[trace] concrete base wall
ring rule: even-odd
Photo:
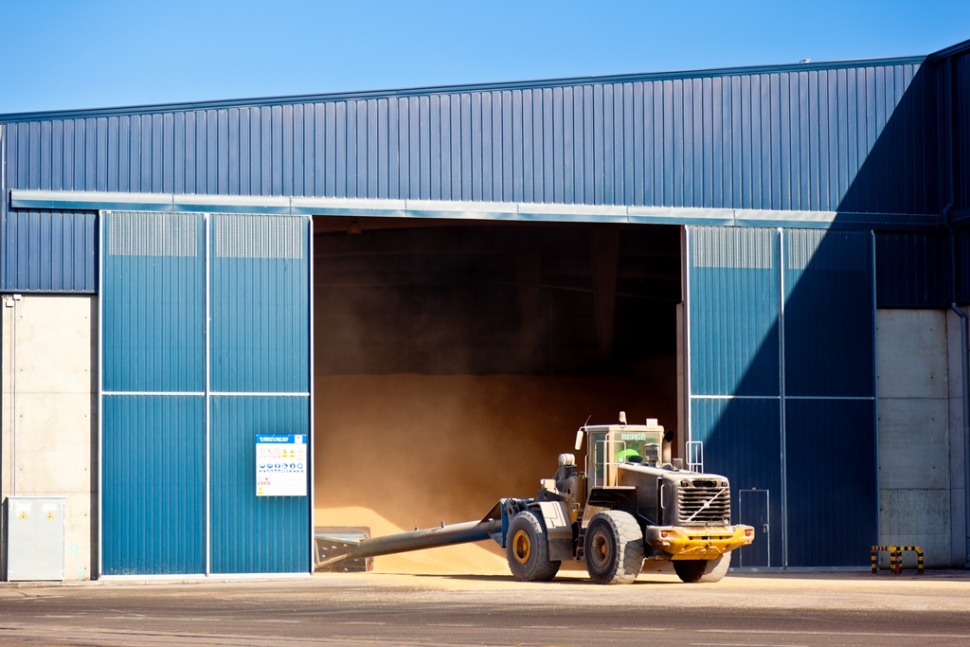
[[[2,343],[0,350],[2,369],[2,444],[0,448],[0,499],[18,495],[65,495],[65,580],[87,580],[96,572],[97,430],[97,392],[96,375],[97,303],[95,297],[24,295],[19,301],[6,294],[0,300]],[[6,578],[6,547],[4,543],[0,548],[0,578]]]
[[[951,370],[950,359],[954,353],[948,331],[947,312],[938,310],[878,310],[877,315],[878,470],[880,505],[880,545],[918,545],[924,550],[927,567],[955,566],[953,500],[955,496],[952,457],[957,450],[962,455],[962,445],[953,446]],[[959,356],[959,336],[955,353]]]
[[[968,440],[965,425],[963,406],[963,351],[961,337],[962,322],[959,316],[951,311],[947,311],[949,371],[949,397],[950,497],[952,528],[951,563],[955,566],[964,566],[968,563],[970,555],[968,548],[968,533],[966,523],[966,474],[970,466],[966,465],[965,454],[965,444]]]

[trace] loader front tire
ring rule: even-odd
[[[637,520],[629,513],[613,510],[598,513],[592,518],[585,534],[584,551],[587,570],[591,579],[596,583],[603,584],[632,583],[637,577],[643,567],[644,557],[643,533]]]
[[[711,583],[719,581],[725,576],[730,566],[731,558],[731,553],[729,552],[713,560],[679,560],[673,562],[675,571],[681,580],[686,583]]]
[[[522,511],[513,518],[509,526],[506,550],[508,563],[513,576],[519,581],[551,581],[560,570],[561,562],[550,560],[547,533],[537,515],[530,511]]]

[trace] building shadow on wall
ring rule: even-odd
[[[820,193],[837,196],[836,216],[828,228],[771,231],[771,267],[697,267],[695,250],[689,250],[692,373],[690,406],[693,439],[704,441],[705,471],[727,474],[733,485],[734,520],[758,526],[758,541],[738,554],[735,566],[863,566],[869,564],[869,549],[879,541],[875,382],[875,263],[893,261],[874,257],[873,231],[897,222],[906,230],[933,222],[939,210],[937,121],[935,72],[923,65],[894,104],[868,68],[858,69],[857,109],[867,108],[867,119],[857,119],[857,130],[832,122],[827,159],[818,159],[821,176],[808,178]],[[692,286],[709,281],[721,296],[713,312],[697,301]],[[854,149],[862,161],[855,173],[845,170]],[[822,106],[843,117],[847,106]],[[819,147],[810,143],[805,155],[818,155]],[[888,113],[883,129],[877,124]]]

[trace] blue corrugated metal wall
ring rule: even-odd
[[[847,210],[877,213],[939,213],[938,192],[926,191],[939,165],[932,142],[936,115],[918,76],[919,60],[904,60],[832,67],[646,76],[480,90],[459,88],[400,96],[374,96],[207,109],[173,109],[144,114],[110,113],[8,123],[7,128],[8,188],[233,195],[306,196],[801,210]],[[886,166],[881,175],[858,175],[882,135],[884,144],[903,165]],[[891,119],[907,125],[905,130],[886,129]]]
[[[705,442],[705,468],[728,475],[737,491],[752,488],[771,490],[771,536],[773,565],[802,566],[864,564],[868,546],[877,541],[874,414],[874,320],[872,235],[867,233],[806,230],[740,230],[691,226],[688,230],[688,301],[690,438]],[[841,552],[825,548],[827,525],[804,523],[804,518],[818,520],[833,501],[839,506],[828,511],[840,521]],[[858,469],[851,479],[841,475],[847,455]],[[816,479],[829,490],[827,496],[816,499]],[[786,529],[781,522],[784,511],[789,522]]]
[[[945,181],[952,187],[950,218],[957,221],[959,229],[956,239],[957,252],[955,273],[957,285],[957,301],[962,304],[970,303],[970,221],[970,47],[965,46],[962,52],[955,53],[950,57],[939,62],[936,66],[941,75],[946,75],[944,85],[951,90],[950,96],[942,92],[942,97],[949,101],[950,147],[946,152],[951,166]]]
[[[92,293],[96,291],[96,258],[97,242],[95,213],[79,211],[40,211],[2,210],[0,260],[0,274],[3,278],[2,289],[12,291],[35,291]]]
[[[952,77],[947,81],[951,84],[953,97],[953,113],[951,122],[954,130],[951,134],[953,149],[952,163],[955,182],[955,209],[963,213],[964,217],[970,217],[970,48],[965,48],[964,51],[952,57]]]
[[[877,308],[934,308],[947,307],[952,300],[951,279],[948,264],[950,242],[944,234],[924,233],[877,232],[875,236],[876,246],[876,268]]]
[[[965,304],[970,302],[970,230],[962,229],[955,232],[955,243],[957,250],[956,271],[957,297],[959,304]]]
[[[305,572],[310,568],[310,506],[307,497],[256,497],[255,442],[257,433],[310,434],[309,357],[309,222],[307,218],[255,216],[208,216],[197,214],[108,212],[103,215],[102,360],[102,570],[103,574]]]

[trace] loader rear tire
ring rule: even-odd
[[[603,584],[632,583],[637,577],[643,567],[644,557],[643,533],[637,520],[629,513],[614,510],[597,513],[592,519],[586,531],[584,546],[586,566],[591,579],[596,583]]]
[[[509,525],[507,544],[507,558],[511,572],[516,579],[522,581],[551,581],[560,570],[561,562],[550,560],[547,532],[539,519],[533,512],[523,511],[516,515]]]
[[[679,560],[673,562],[675,571],[681,580],[686,583],[711,583],[719,581],[725,576],[729,568],[731,560],[731,553],[729,552],[716,559],[712,560]]]

